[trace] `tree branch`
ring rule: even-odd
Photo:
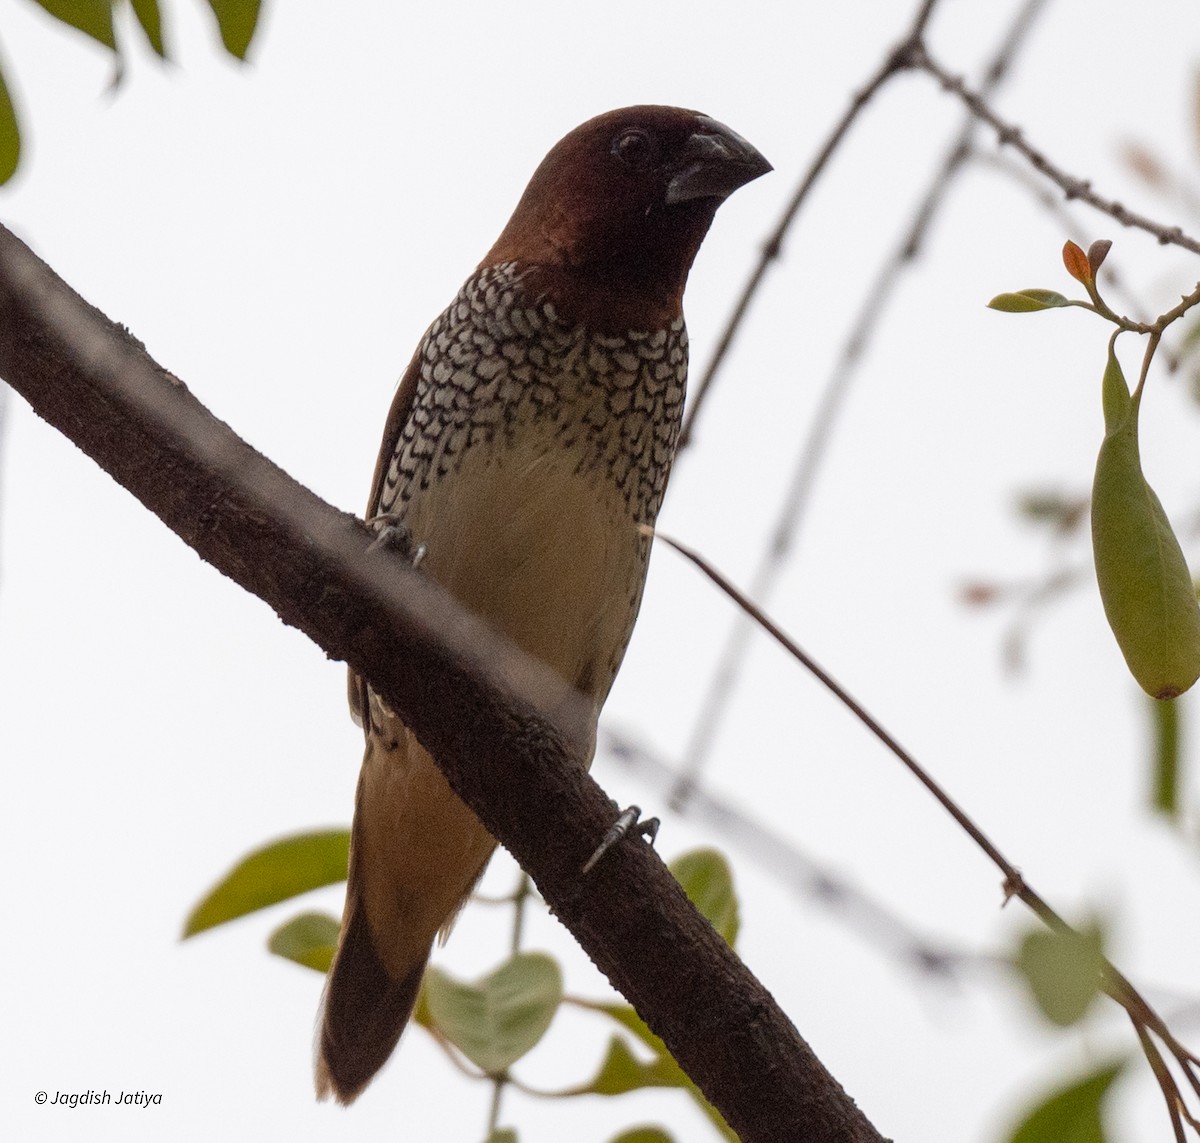
[[[992,127],[1001,146],[1008,145],[1022,155],[1029,165],[1057,185],[1067,199],[1081,201],[1112,218],[1123,226],[1141,230],[1155,237],[1161,245],[1173,245],[1200,254],[1200,241],[1185,233],[1181,227],[1167,225],[1130,210],[1121,203],[1104,197],[1095,192],[1090,181],[1070,175],[1027,141],[1020,128],[1000,117],[982,95],[968,86],[963,77],[953,74],[932,57],[921,43],[914,43],[908,62],[908,66],[928,73],[947,92],[957,97],[976,118]]]
[[[335,659],[345,659],[394,707],[438,761],[454,788],[530,874],[551,907],[745,1142],[788,1140],[880,1143],[879,1135],[814,1055],[773,999],[692,906],[651,848],[633,840],[617,845],[585,880],[578,871],[613,818],[612,804],[584,770],[566,734],[545,715],[567,704],[565,684],[495,634],[392,552],[368,550],[374,537],[360,521],[322,502],[218,422],[178,380],[155,363],[136,340],[79,297],[6,229],[0,226],[0,373],[45,419],[76,443],[211,564],[262,599]]]

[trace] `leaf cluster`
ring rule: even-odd
[[[649,1088],[677,1088],[690,1095],[725,1140],[737,1139],[717,1111],[709,1104],[661,1042],[628,1004],[572,998],[564,994],[561,968],[555,959],[542,952],[517,952],[477,981],[463,981],[436,967],[428,968],[413,1017],[461,1065],[464,1060],[478,1070],[467,1072],[478,1079],[515,1081],[509,1071],[541,1042],[564,1003],[614,1024],[601,1065],[590,1079],[560,1091],[535,1091],[524,1084],[516,1086],[545,1098],[576,1098],[588,1095],[616,1096]],[[346,878],[350,832],[332,828],[284,837],[241,858],[195,906],[184,923],[185,939]],[[693,903],[731,947],[737,939],[740,913],[729,864],[717,850],[701,849],[681,855],[669,867]],[[322,973],[329,971],[341,926],[327,913],[303,911],[276,927],[267,940],[273,954]],[[658,1127],[638,1127],[620,1135],[611,1143],[671,1143],[671,1136]],[[516,1131],[493,1132],[492,1141],[517,1141]]]
[[[1200,675],[1200,607],[1184,554],[1161,502],[1143,474],[1138,433],[1139,413],[1149,367],[1164,329],[1200,300],[1200,292],[1184,299],[1182,304],[1149,325],[1121,317],[1103,300],[1097,277],[1112,244],[1106,240],[1094,242],[1087,252],[1070,240],[1063,247],[1063,260],[1069,274],[1085,288],[1089,299],[1070,299],[1050,289],[1029,289],[995,296],[988,306],[1004,312],[1024,313],[1075,306],[1091,311],[1114,324],[1101,386],[1105,433],[1096,462],[1091,501],[1092,546],[1098,587],[1107,620],[1133,677],[1154,699],[1171,700],[1189,689]],[[1138,383],[1131,393],[1116,352],[1116,341],[1124,331],[1150,335]]]
[[[127,0],[32,0],[51,16],[109,50],[115,65],[114,84],[120,81],[123,69],[123,47],[118,41],[114,26],[114,16],[125,4]],[[225,51],[239,59],[244,59],[257,27],[262,0],[207,0]],[[21,128],[10,85],[0,69],[0,184],[8,181],[18,169],[21,155]],[[159,0],[128,0],[137,25],[154,53],[163,61],[169,58]]]

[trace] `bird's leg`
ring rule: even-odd
[[[632,832],[643,837],[652,845],[657,835],[660,822],[656,816],[640,821],[640,807],[631,805],[620,813],[601,841],[599,846],[581,869],[584,874],[588,873],[611,847]]]
[[[426,556],[427,549],[425,543],[414,543],[411,532],[400,514],[388,512],[372,516],[365,521],[368,526],[376,532],[376,537],[367,550],[372,552],[380,548],[387,548],[398,553],[409,562],[415,570]]]

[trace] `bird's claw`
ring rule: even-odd
[[[640,820],[640,807],[632,805],[620,813],[601,841],[598,847],[582,868],[582,873],[587,874],[611,847],[632,832],[643,837],[653,846],[661,821],[656,817]]]
[[[414,569],[418,568],[428,551],[425,543],[414,543],[412,534],[402,517],[394,513],[382,513],[367,519],[366,524],[376,532],[376,537],[368,547],[368,553],[383,548],[395,551],[408,561]]]

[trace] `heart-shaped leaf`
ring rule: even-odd
[[[489,1074],[500,1074],[534,1047],[540,1040],[552,1020],[562,998],[562,976],[557,962],[545,954],[521,953],[512,958],[476,984],[461,983],[435,967],[426,972],[424,997],[431,1023],[473,1062]]]
[[[1022,941],[1016,960],[1017,966],[1025,978],[1041,1011],[1052,1022],[1061,1026],[1073,1025],[1083,1017],[1099,993],[1104,959],[1102,929],[1098,923],[1093,922],[1075,932],[1064,933],[1041,929],[1028,933]]]

